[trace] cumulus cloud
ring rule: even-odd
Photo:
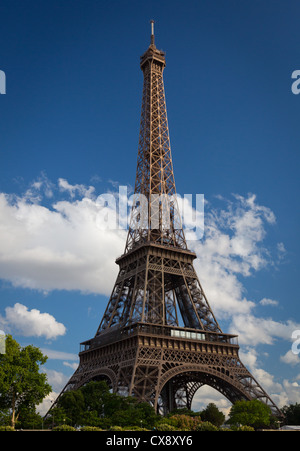
[[[267,232],[267,227],[276,224],[276,218],[274,214],[269,208],[259,205],[255,195],[249,194],[246,198],[238,195],[233,196],[233,200],[227,200],[219,196],[223,206],[218,209],[208,206],[205,216],[205,232],[203,240],[189,242],[190,247],[196,252],[198,257],[195,264],[200,280],[211,306],[219,321],[223,319],[229,322],[229,333],[239,334],[239,343],[244,346],[250,343],[254,346],[261,344],[273,345],[277,339],[290,340],[292,331],[299,328],[299,324],[291,320],[285,321],[276,321],[271,318],[262,318],[255,315],[256,305],[267,306],[277,306],[280,302],[266,297],[257,301],[248,297],[243,280],[252,276],[261,269],[273,266],[276,262],[278,248],[285,252],[284,243],[279,243],[275,248],[275,254],[273,258],[264,243]]]
[[[280,360],[285,363],[292,366],[300,365],[300,355],[298,354],[293,353],[292,350],[288,350],[286,354],[280,357]]]
[[[277,306],[279,304],[278,301],[267,298],[263,298],[259,303],[264,306],[268,305]]]
[[[239,334],[239,343],[244,344],[251,343],[252,345],[265,344],[272,345],[276,339],[280,338],[284,340],[289,340],[294,329],[300,328],[300,325],[290,320],[283,322],[274,321],[272,318],[260,318],[251,314],[249,315],[234,315],[232,319],[231,329],[230,332],[235,334]]]
[[[86,292],[110,294],[117,271],[114,261],[124,250],[126,235],[125,230],[105,230],[105,215],[99,215],[100,211],[105,209],[109,212],[109,208],[100,206],[95,200],[85,197],[79,200],[61,201],[54,204],[51,209],[38,204],[30,202],[22,197],[11,199],[11,197],[2,193],[0,197],[0,278],[9,280],[16,286],[48,291],[56,289],[75,290]]]
[[[73,198],[74,198],[77,194],[81,196],[90,198],[96,189],[92,186],[86,187],[86,186],[82,184],[78,184],[72,185],[65,179],[61,178],[58,179],[58,184],[60,191],[64,191],[68,192],[72,199]]]
[[[76,354],[60,351],[55,350],[46,348],[42,348],[41,350],[43,354],[47,356],[49,358],[47,359],[60,360],[65,360],[78,361],[78,355]]]
[[[255,194],[247,197],[235,195],[233,201],[227,201],[219,196],[225,207],[218,209],[210,207],[205,213],[205,234],[203,240],[190,242],[198,257],[195,264],[207,295],[217,315],[224,318],[231,316],[233,311],[237,314],[249,314],[255,306],[255,301],[246,298],[244,287],[240,277],[250,277],[254,273],[270,264],[269,252],[262,243],[266,235],[266,225],[275,223],[276,219],[272,211],[268,208],[257,204]]]
[[[28,310],[27,306],[17,303],[12,307],[5,307],[5,316],[2,321],[8,329],[11,329],[25,336],[33,336],[40,337],[44,336],[48,339],[53,339],[63,335],[66,333],[66,327],[61,323],[57,322],[55,318],[48,313],[42,313],[36,309]]]

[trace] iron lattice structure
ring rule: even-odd
[[[152,21],[151,45],[141,57],[140,64],[144,77],[137,168],[135,186],[135,200],[132,208],[130,225],[124,254],[115,261],[120,268],[111,296],[95,337],[81,344],[80,364],[63,391],[75,389],[92,380],[106,379],[115,393],[135,396],[138,400],[150,402],[157,411],[164,414],[178,407],[191,407],[194,394],[204,383],[214,387],[231,401],[259,399],[270,406],[274,414],[280,415],[280,411],[269,396],[242,363],[239,357],[239,348],[236,336],[223,333],[208,302],[197,276],[193,264],[196,254],[188,249],[181,223],[177,202],[169,135],[163,77],[166,55],[155,47]]]

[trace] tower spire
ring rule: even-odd
[[[154,32],[154,22],[155,24],[154,20],[152,20],[150,21],[151,27],[151,45],[155,45]]]

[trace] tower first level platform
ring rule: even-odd
[[[106,380],[113,391],[126,396],[134,396],[140,401],[150,402],[158,413],[165,414],[177,408],[186,407],[190,410],[194,395],[201,386],[207,384],[216,389],[232,402],[242,399],[250,400],[254,398],[259,399],[269,405],[275,415],[279,413],[276,406],[239,359],[237,336],[228,334],[203,331],[196,329],[140,323],[136,323],[130,326],[105,332],[88,341],[81,343],[80,360],[80,365],[70,380],[66,389],[75,389],[92,380]]]

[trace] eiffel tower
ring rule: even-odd
[[[148,402],[161,414],[166,414],[176,408],[186,407],[190,409],[194,395],[199,388],[206,384],[216,389],[230,401],[259,399],[268,405],[276,416],[282,414],[269,396],[246,368],[240,360],[237,336],[223,333],[208,302],[193,265],[196,254],[188,249],[183,230],[177,202],[169,135],[163,77],[163,72],[166,64],[165,53],[156,48],[154,36],[154,22],[151,20],[151,39],[149,47],[140,59],[140,66],[144,76],[135,191],[127,240],[124,253],[115,261],[119,266],[119,272],[106,309],[95,336],[81,344],[80,361],[79,366],[62,392],[78,388],[92,380],[106,379],[113,392]],[[166,197],[168,201],[163,209]]]

